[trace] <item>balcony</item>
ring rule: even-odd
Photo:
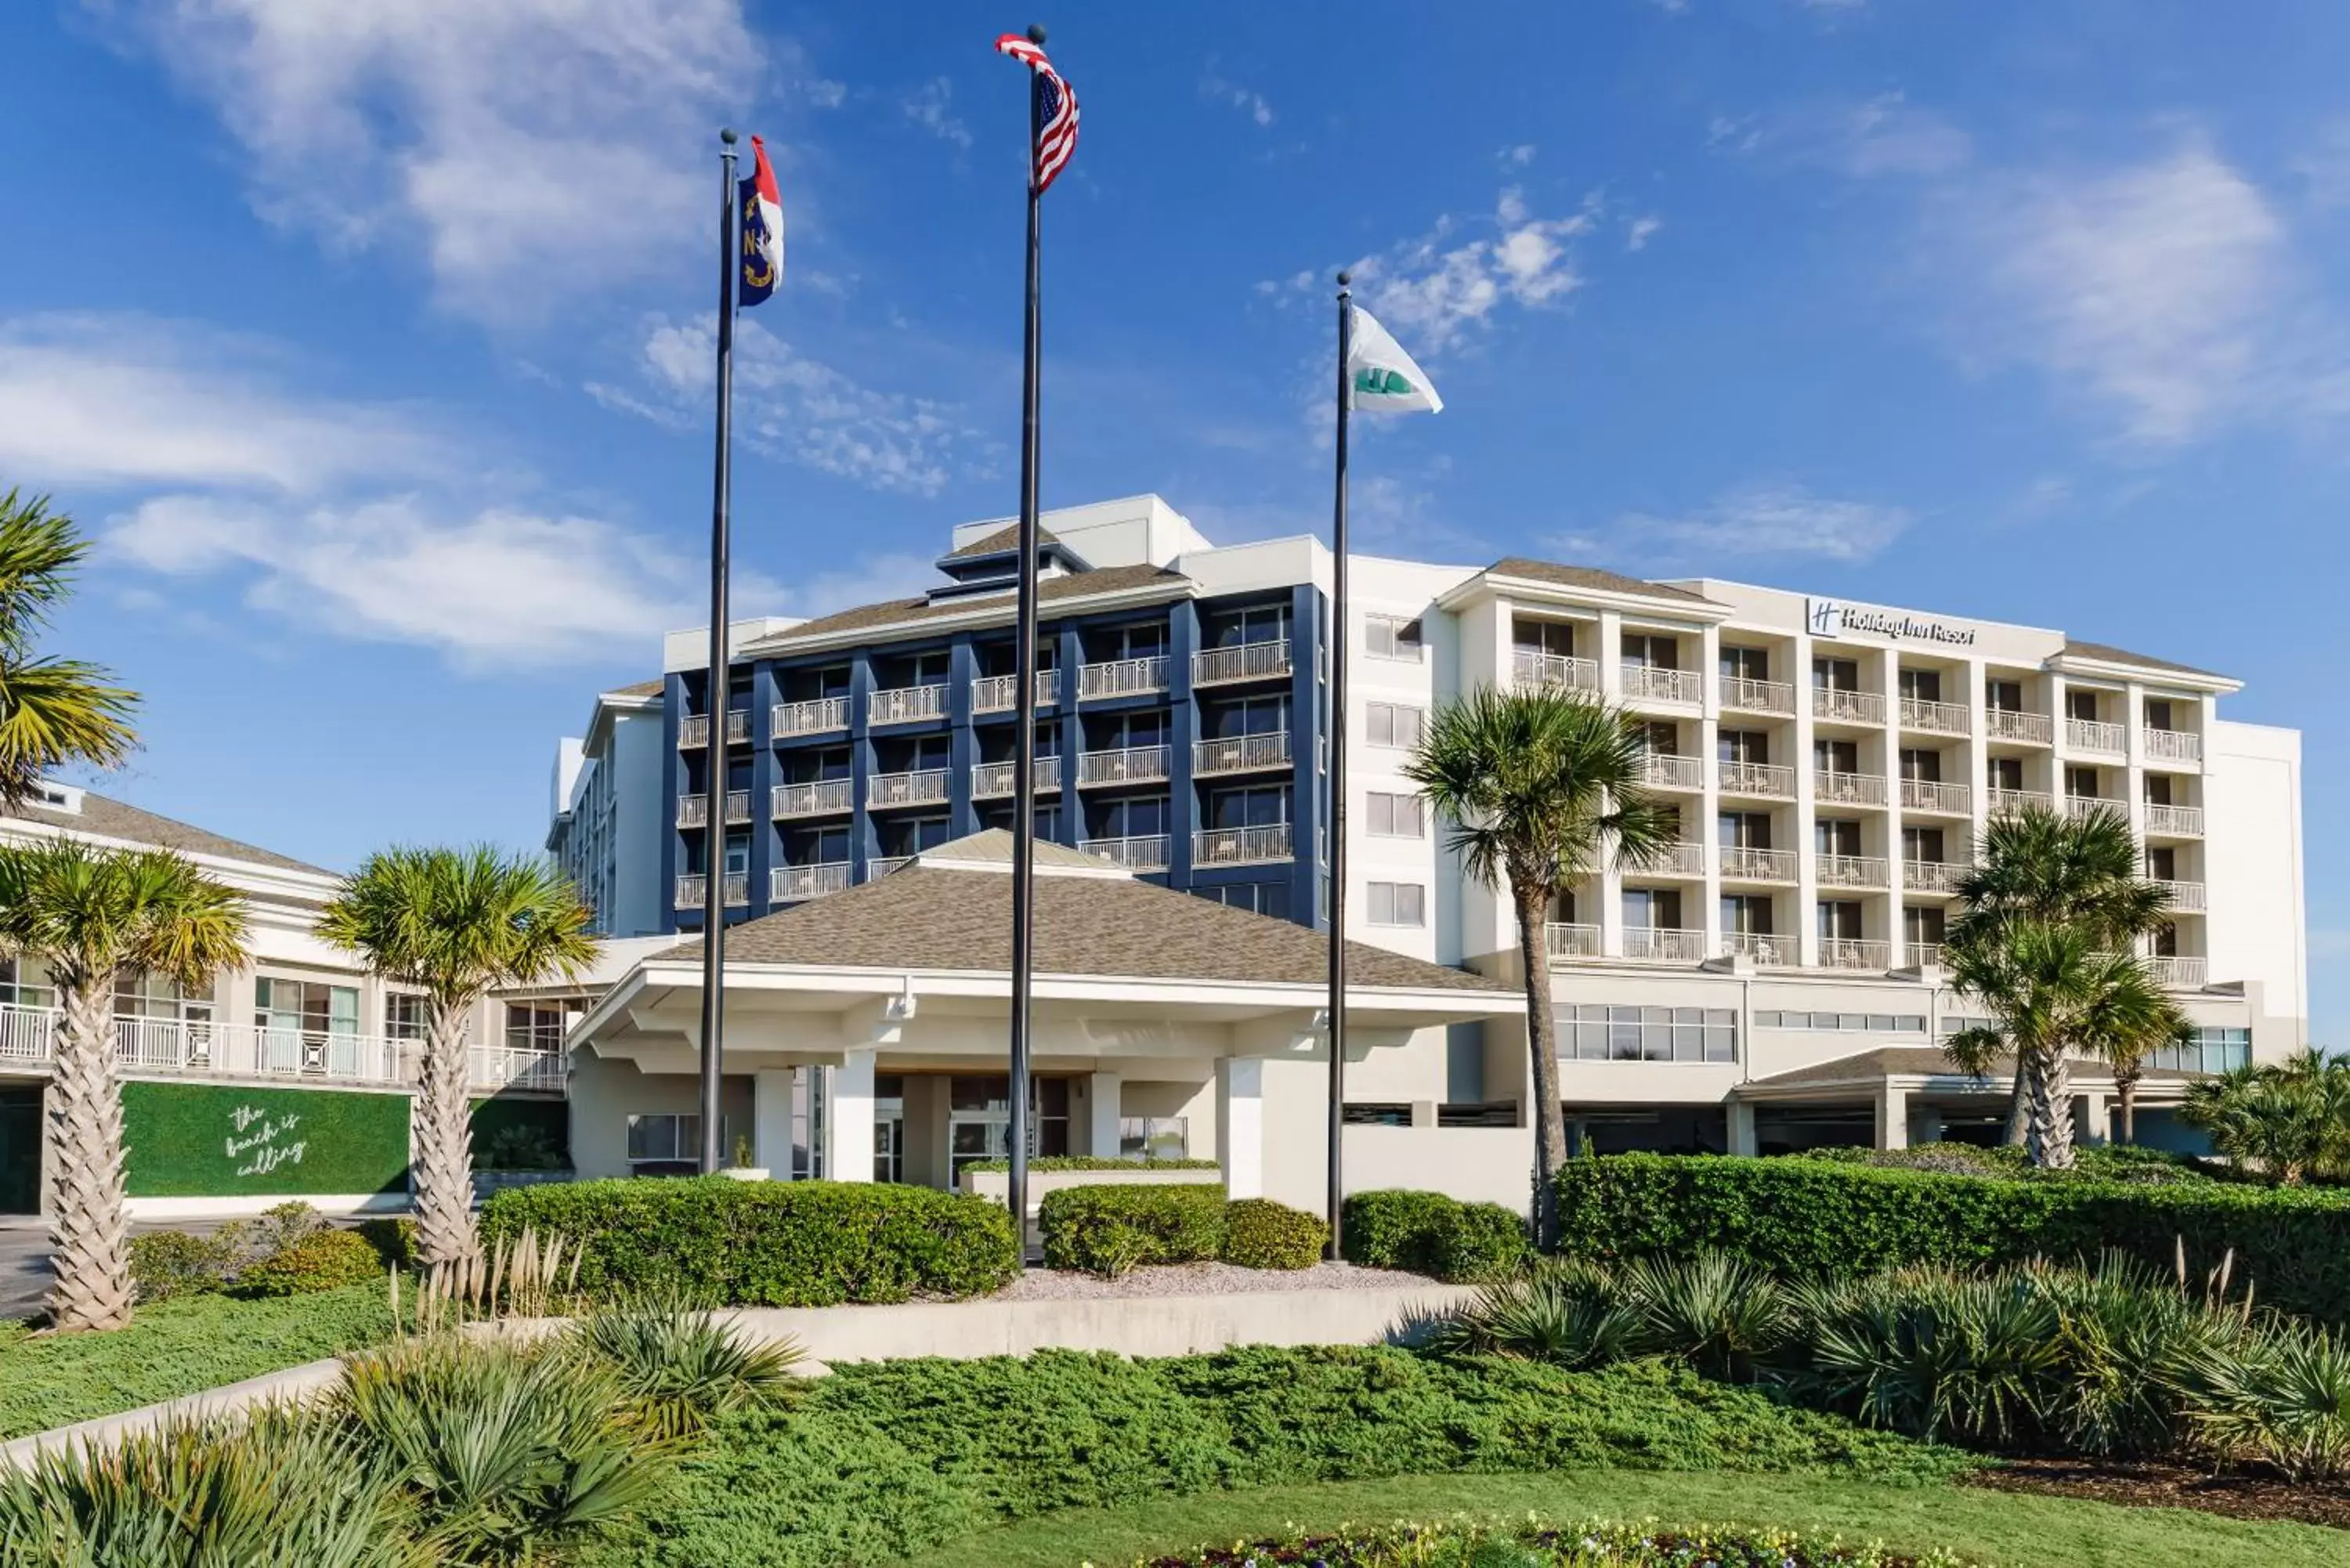
[[[1899,721],[1904,729],[1950,735],[1963,735],[1970,732],[1969,711],[1964,705],[1903,696],[1899,701]]]
[[[2066,722],[2067,745],[2071,750],[2120,756],[2126,753],[2126,731],[2123,725],[2069,717]]]
[[[2147,727],[2141,731],[2141,739],[2144,758],[2150,763],[2199,763],[2203,753],[2199,732]]]
[[[1701,962],[1705,956],[1705,935],[1703,930],[1643,927],[1627,927],[1623,933],[1625,958],[1635,961],[1685,963]]]
[[[681,828],[702,828],[708,825],[708,796],[701,794],[682,796],[679,798],[676,826]],[[732,825],[746,824],[752,821],[749,790],[726,791],[723,805],[725,824]]]
[[[1016,763],[1011,760],[973,764],[972,772],[973,798],[977,799],[1007,797],[1014,793]],[[1061,786],[1060,757],[1056,756],[1039,756],[1035,759],[1034,790],[1037,793],[1057,791]]]
[[[1905,943],[1905,956],[1908,966],[1913,969],[1939,969],[1944,967],[1944,944],[1913,940]]]
[[[1289,732],[1282,731],[1195,742],[1192,765],[1194,774],[1205,776],[1271,770],[1287,770],[1293,763]]]
[[[868,863],[868,881],[877,880],[912,862],[914,856],[879,857],[872,858]]]
[[[1705,847],[1702,843],[1691,841],[1676,841],[1664,846],[1661,856],[1654,865],[1627,868],[1628,874],[1635,876],[1702,877],[1705,873]]]
[[[1724,845],[1721,848],[1721,876],[1724,880],[1793,882],[1797,878],[1797,858],[1794,851]]]
[[[1816,770],[1814,776],[1815,800],[1819,804],[1883,807],[1887,799],[1886,781],[1881,774],[1830,769]]]
[[[1744,958],[1762,967],[1792,968],[1797,966],[1799,954],[1794,940],[1766,933],[1731,931],[1723,933],[1720,952],[1722,957],[1731,959]]]
[[[868,783],[868,810],[872,810],[947,804],[951,797],[950,770],[941,768],[872,774]]]
[[[1986,793],[1989,814],[1993,817],[2020,812],[2027,808],[2052,810],[2054,799],[2046,792],[1991,786]]]
[[[1696,703],[1702,701],[1702,680],[1698,672],[1649,665],[1628,665],[1623,669],[1623,695],[1627,700]]]
[[[1201,831],[1194,834],[1193,858],[1194,867],[1282,862],[1292,858],[1292,836],[1289,824]]]
[[[2126,805],[2124,801],[2092,795],[2068,794],[2064,800],[2064,812],[2067,817],[2077,820],[2089,818],[2101,813],[2126,815]]]
[[[1905,860],[1899,863],[1903,888],[1907,892],[1949,894],[1953,892],[1970,867],[1960,864],[1916,860]]]
[[[974,713],[989,713],[1013,711],[1017,706],[1018,679],[1016,674],[978,677],[972,682],[972,710]],[[1042,670],[1035,672],[1035,702],[1039,706],[1052,705],[1057,699],[1057,670]]]
[[[2149,970],[2157,982],[2164,988],[2184,990],[2200,990],[2208,981],[2208,959],[2200,957],[2165,956],[2157,955],[2147,960]]]
[[[948,712],[948,688],[941,683],[877,691],[871,695],[868,723],[879,726],[942,719]]]
[[[1903,809],[1944,815],[1967,815],[1971,814],[1971,790],[1967,784],[1920,779],[1905,779],[1900,782],[1900,803]]]
[[[845,890],[850,884],[851,865],[847,862],[829,862],[794,866],[778,866],[771,868],[770,901],[775,903],[795,902]]]
[[[1795,711],[1795,690],[1787,683],[1736,677],[1723,676],[1720,680],[1721,704],[1723,708],[1752,712],[1792,714]]]
[[[691,715],[681,719],[678,745],[681,751],[706,748],[709,742],[708,719],[706,715]],[[729,743],[745,743],[749,739],[749,713],[743,711],[730,711],[726,716],[726,738]]]
[[[1544,928],[1548,955],[1552,961],[1596,959],[1602,956],[1601,931],[1596,924],[1551,922]]]
[[[1081,846],[1084,851],[1105,858],[1130,872],[1140,873],[1162,872],[1170,865],[1170,838],[1160,836],[1089,839],[1083,841]]]
[[[1890,965],[1890,945],[1883,940],[1841,938],[1823,938],[1819,944],[1818,965],[1823,968],[1851,971],[1884,971]]]
[[[2050,744],[2053,740],[2053,720],[2047,715],[2034,712],[1992,708],[1986,714],[1987,738],[2043,745]]]
[[[1812,710],[1814,717],[1834,722],[1866,725],[1883,725],[1886,716],[1886,705],[1883,694],[1814,686],[1812,690]]]
[[[706,879],[702,874],[679,875],[675,879],[674,902],[678,909],[702,909],[706,904]],[[749,879],[747,873],[731,873],[724,876],[723,890],[726,907],[743,907],[748,905]]]
[[[1830,854],[1821,854],[1815,857],[1815,880],[1822,887],[1854,888],[1883,888],[1888,886],[1888,865],[1883,858]]]
[[[1786,765],[1725,760],[1719,763],[1720,788],[1723,794],[1787,799],[1793,799],[1794,793],[1794,772]]]
[[[2203,811],[2199,807],[2148,804],[2146,808],[2146,832],[2150,836],[2200,837],[2203,833]]]
[[[849,722],[849,700],[846,697],[830,697],[777,703],[771,710],[771,733],[778,739],[847,729]]]
[[[1288,677],[1292,671],[1291,645],[1287,638],[1219,647],[1200,651],[1191,656],[1191,680],[1194,687]]]
[[[1652,787],[1679,790],[1702,791],[1704,773],[1703,760],[1698,757],[1649,752],[1642,754],[1639,764],[1641,782]]]
[[[779,820],[845,814],[854,809],[853,781],[847,778],[801,783],[791,783],[774,785],[771,794],[771,815]]]
[[[1150,694],[1168,690],[1168,659],[1163,656],[1149,657],[1089,663],[1079,668],[1079,700],[1095,700]]]
[[[1514,649],[1513,654],[1513,674],[1515,684],[1532,686],[1556,686],[1570,690],[1596,692],[1601,689],[1598,664],[1591,659],[1549,654],[1532,649]]]
[[[489,1095],[510,1089],[559,1093],[567,1089],[567,1062],[566,1051],[474,1045],[468,1048],[469,1085],[476,1094]]]
[[[1087,787],[1163,782],[1171,776],[1171,746],[1155,745],[1094,751],[1082,753],[1078,759],[1077,783],[1080,788]]]
[[[2152,883],[2168,895],[2168,909],[2181,912],[2203,912],[2207,908],[2206,884],[2197,881],[2164,880],[2157,879]]]

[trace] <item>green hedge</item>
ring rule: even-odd
[[[410,1101],[406,1095],[132,1081],[122,1084],[127,1190],[132,1197],[352,1194],[406,1191],[409,1158]]]
[[[330,1290],[384,1280],[387,1265],[375,1242],[356,1230],[330,1229],[318,1231],[252,1264],[237,1276],[234,1288],[237,1294],[262,1297],[281,1297]]]
[[[2022,1180],[1883,1168],[1812,1158],[1625,1155],[1572,1159],[1556,1175],[1564,1251],[1602,1259],[1719,1247],[1787,1276],[1857,1273],[1918,1262],[1969,1265],[2046,1257],[2061,1262],[2093,1261],[2104,1251],[2117,1248],[2168,1273],[2182,1241],[2192,1270],[2208,1271],[2232,1248],[2237,1278],[2251,1277],[2262,1303],[2336,1323],[2350,1321],[2350,1200],[2331,1193],[2223,1184]]]
[[[1401,1270],[1453,1281],[1473,1279],[1513,1267],[1525,1256],[1528,1244],[1524,1221],[1512,1210],[1492,1203],[1463,1203],[1440,1193],[1402,1189],[1385,1189],[1351,1194],[1343,1210],[1342,1252],[1347,1261],[1358,1266]]]
[[[671,1179],[641,1179],[544,1184],[499,1191],[483,1208],[484,1238],[514,1237],[526,1225],[574,1238],[586,1245],[580,1288],[592,1294],[675,1290],[723,1304],[802,1306],[983,1294],[1002,1287],[1014,1273],[1016,1261],[1010,1218],[1001,1205],[920,1187],[821,1181],[750,1182],[710,1177]]]
[[[1063,1156],[1034,1158],[1028,1164],[1031,1173],[1080,1171],[1161,1170],[1207,1170],[1220,1168],[1213,1158],[1187,1158],[1142,1160],[1095,1156]],[[973,1171],[1004,1173],[1009,1171],[1008,1158],[992,1158],[966,1162],[961,1168]]]
[[[1225,1237],[1225,1189],[1219,1184],[1103,1184],[1058,1189],[1046,1194],[1040,1204],[1039,1220],[1046,1267],[1115,1275],[1135,1266],[1191,1262],[1218,1258]]]
[[[1226,1209],[1222,1260],[1236,1266],[1256,1269],[1295,1271],[1312,1268],[1320,1261],[1328,1239],[1327,1227],[1318,1216],[1264,1199],[1246,1199],[1231,1202]]]

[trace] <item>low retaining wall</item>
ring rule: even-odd
[[[1030,1218],[1035,1218],[1045,1195],[1060,1189],[1104,1185],[1223,1185],[1223,1173],[1218,1168],[1160,1168],[1142,1161],[1127,1168],[1101,1170],[1031,1170],[1028,1177],[1027,1205]],[[1000,1204],[1009,1201],[1009,1172],[965,1169],[961,1175],[961,1189],[966,1195],[981,1197]]]

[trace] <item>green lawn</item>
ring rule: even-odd
[[[2128,1509],[2066,1499],[2022,1496],[1942,1483],[1889,1486],[1808,1474],[1736,1474],[1609,1470],[1512,1476],[1475,1475],[1416,1476],[1198,1495],[1117,1509],[1068,1511],[961,1538],[948,1547],[908,1560],[911,1568],[1076,1568],[1080,1563],[1119,1568],[1149,1555],[1308,1528],[1464,1513],[1509,1516],[1533,1511],[1564,1521],[1596,1516],[1684,1522],[1775,1524],[1915,1550],[1939,1545],[1992,1568],[2338,1568],[2350,1558],[2350,1533],[2293,1524],[2254,1524],[2181,1511]]]
[[[391,1321],[385,1285],[376,1283],[277,1299],[188,1298],[140,1308],[131,1327],[115,1333],[55,1336],[31,1335],[18,1324],[0,1324],[0,1440],[194,1393],[390,1339]]]

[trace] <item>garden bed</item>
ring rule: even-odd
[[[1960,1478],[1968,1484],[1998,1491],[2085,1499],[2132,1507],[2188,1509],[2247,1521],[2285,1521],[2350,1531],[2350,1488],[2290,1482],[2266,1475],[2235,1472],[2215,1474],[2206,1468],[2155,1459],[2097,1461],[2070,1459],[2020,1459]]]

